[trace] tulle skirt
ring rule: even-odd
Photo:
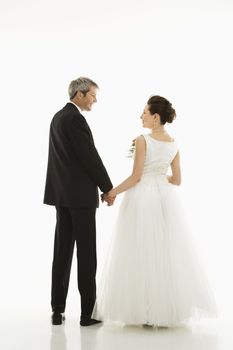
[[[92,316],[97,319],[107,322],[117,322],[125,324],[146,324],[162,326],[174,326],[183,323],[196,315],[211,316],[216,316],[216,305],[188,229],[179,199],[173,185],[169,184],[165,177],[157,178],[145,176],[138,184],[126,192],[121,203],[113,237],[102,273],[97,293],[97,297]]]

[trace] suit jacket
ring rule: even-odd
[[[91,131],[85,119],[76,107],[71,103],[67,103],[67,105],[54,116],[51,122],[49,138],[49,149],[47,173],[44,198],[44,203],[51,205],[68,207],[73,208],[98,207],[99,201],[98,186],[103,193],[107,193],[112,187],[111,181],[95,146]]]

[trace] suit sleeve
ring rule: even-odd
[[[92,140],[91,140],[87,126],[83,121],[81,121],[77,118],[73,118],[72,122],[70,125],[70,136],[72,145],[75,153],[80,162],[83,166],[90,178],[92,178],[93,182],[99,187],[101,191],[105,193],[111,190],[113,186],[110,179],[105,167]]]

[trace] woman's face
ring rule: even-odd
[[[143,126],[144,128],[148,128],[152,129],[154,125],[155,117],[155,115],[151,115],[151,114],[148,108],[150,107],[147,105],[146,105],[143,111],[143,113],[140,118],[142,119]]]

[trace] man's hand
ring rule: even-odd
[[[102,193],[101,196],[101,200],[102,202],[106,202],[108,206],[112,206],[114,203],[116,196],[113,191],[114,190],[111,190],[107,193]]]

